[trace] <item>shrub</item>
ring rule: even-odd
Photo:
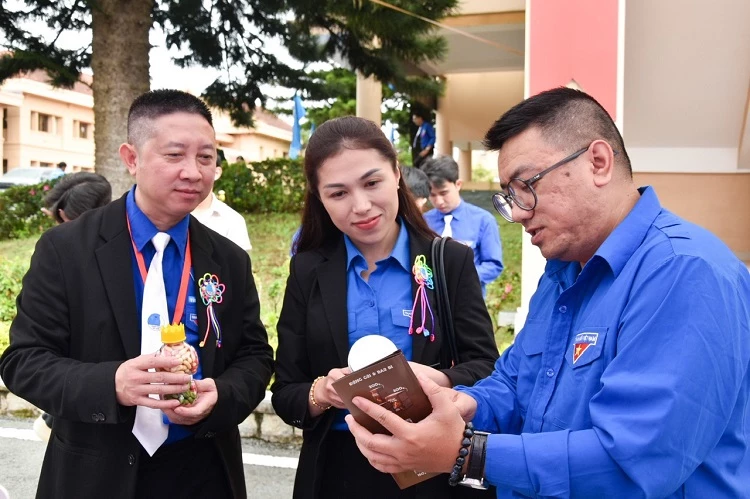
[[[234,209],[242,213],[293,213],[301,210],[304,197],[305,181],[301,160],[283,159],[272,159],[248,164],[240,163],[228,165],[224,168],[221,178],[217,181],[214,187],[215,191],[223,190],[225,194],[225,202]]]
[[[15,318],[16,312],[16,298],[21,290],[22,279],[29,267],[29,263],[14,259],[12,260],[0,257],[0,321],[5,322],[10,322]]]
[[[0,240],[25,238],[42,232],[56,223],[41,212],[42,202],[44,195],[56,181],[52,181],[40,184],[25,186],[14,186],[0,192]]]
[[[2,354],[9,345],[9,331],[10,323],[0,322],[0,354]]]

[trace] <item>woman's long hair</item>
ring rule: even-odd
[[[398,168],[396,151],[381,129],[374,123],[363,118],[349,116],[329,120],[316,129],[309,141],[305,154],[304,167],[307,182],[300,234],[296,242],[295,253],[313,250],[333,244],[340,239],[342,232],[334,225],[319,196],[318,189],[319,184],[318,171],[325,161],[339,154],[344,150],[374,150],[390,163],[395,174]],[[429,239],[435,238],[435,233],[428,227],[401,175],[398,184],[398,214],[417,235]]]

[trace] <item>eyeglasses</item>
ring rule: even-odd
[[[492,201],[495,208],[507,221],[513,223],[512,209],[513,203],[519,208],[526,211],[530,211],[535,209],[538,200],[537,195],[532,186],[536,182],[553,170],[574,160],[588,150],[588,146],[577,151],[558,162],[526,180],[519,178],[515,178],[511,179],[506,188],[506,192],[501,192],[495,193],[492,197]]]

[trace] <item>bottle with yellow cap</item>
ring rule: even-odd
[[[170,372],[183,372],[192,376],[197,372],[198,366],[198,355],[194,348],[186,342],[185,330],[183,323],[161,326],[161,339],[163,344],[159,351],[158,355],[176,357],[180,359],[182,363],[172,368]],[[187,390],[179,394],[172,394],[163,396],[166,398],[179,400],[182,405],[190,405],[195,401],[197,394],[195,383],[191,378],[190,385]]]

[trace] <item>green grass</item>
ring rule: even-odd
[[[28,262],[33,254],[34,247],[39,236],[34,236],[26,239],[20,239],[0,241],[0,258],[23,260]]]
[[[0,354],[8,347],[9,343],[9,322],[0,322]]]
[[[299,223],[299,216],[295,214],[252,214],[245,216],[253,248],[250,253],[255,277],[261,303],[261,318],[269,333],[269,341],[275,349],[277,344],[276,325],[281,309],[288,270],[291,238]],[[502,241],[505,269],[500,278],[488,287],[487,305],[494,322],[497,318],[497,313],[501,311],[515,311],[520,304],[521,236],[521,226],[499,220]],[[8,241],[0,241],[0,260],[5,259],[28,262],[32,253],[37,237]],[[513,340],[513,328],[495,326],[495,335],[500,351],[504,350]],[[0,353],[7,345],[7,323],[0,322]]]

